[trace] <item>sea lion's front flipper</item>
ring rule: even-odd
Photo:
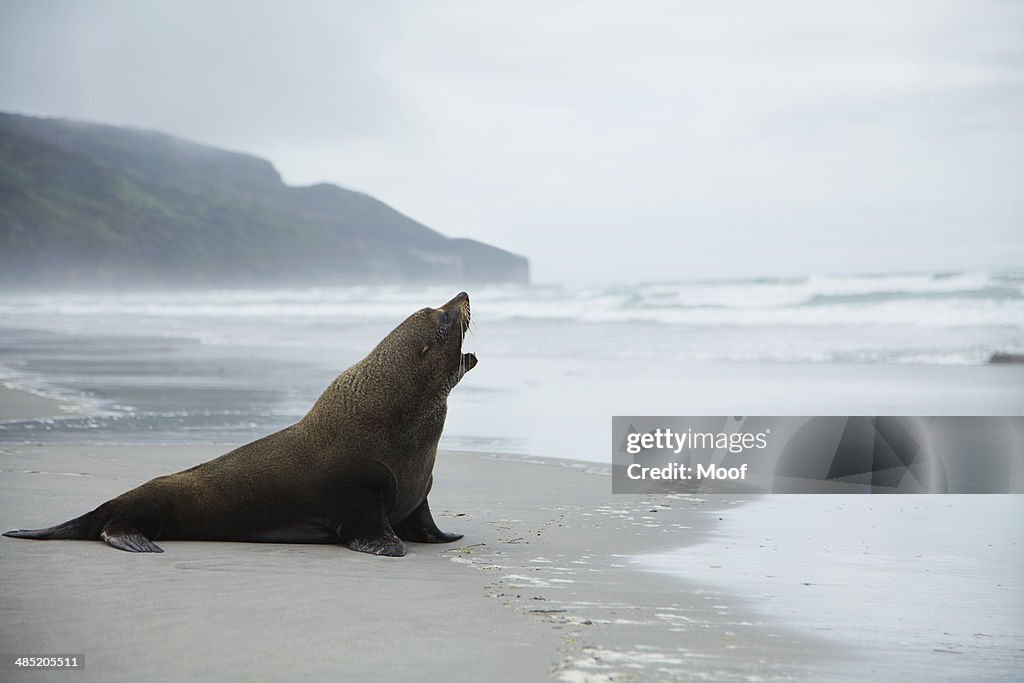
[[[101,538],[108,544],[115,548],[130,552],[149,552],[162,553],[163,550],[126,521],[113,519],[107,522],[101,532]]]
[[[388,520],[382,496],[376,495],[368,499],[359,500],[354,504],[349,504],[337,527],[336,532],[345,545],[355,551],[384,556],[401,557],[407,553],[405,545],[392,528]]]
[[[451,542],[462,538],[464,534],[450,533],[444,532],[439,529],[433,519],[426,498],[405,520],[395,526],[395,530],[400,538],[407,541],[425,543],[442,543]]]

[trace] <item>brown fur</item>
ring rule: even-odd
[[[293,425],[182,472],[158,477],[105,503],[91,513],[49,529],[9,532],[11,536],[27,538],[100,538],[123,550],[160,552],[152,541],[159,539],[306,542],[340,542],[360,551],[390,555],[405,554],[400,539],[440,543],[461,537],[442,532],[434,525],[427,503],[438,442],[446,418],[448,393],[476,363],[475,355],[461,353],[461,342],[470,321],[469,299],[464,291],[438,309],[425,308],[413,314],[381,341],[365,358],[340,374],[322,394],[307,415]]]

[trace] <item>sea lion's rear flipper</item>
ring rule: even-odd
[[[405,520],[395,526],[395,530],[400,538],[410,542],[431,543],[443,543],[450,542],[463,538],[462,534],[444,532],[439,529],[433,519],[426,498]]]
[[[339,537],[346,546],[355,551],[384,556],[401,557],[407,553],[405,545],[392,528],[388,520],[382,496],[374,495],[369,498],[350,502],[341,518],[336,530]]]
[[[129,552],[147,552],[162,553],[163,550],[126,521],[113,519],[107,522],[101,533],[101,538],[112,547]]]
[[[88,539],[93,512],[49,528],[30,530],[14,530],[6,532],[2,535],[9,537],[42,540],[71,539]]]

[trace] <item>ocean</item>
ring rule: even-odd
[[[608,461],[612,414],[1020,414],[1024,409],[1021,365],[988,365],[992,353],[1024,353],[1024,272],[950,272],[708,281],[652,282],[628,285],[558,284],[472,288],[473,326],[464,347],[480,357],[480,364],[453,393],[443,447]],[[0,383],[67,400],[72,408],[62,419],[0,424],[0,443],[45,440],[85,442],[242,442],[289,424],[303,414],[335,375],[360,358],[406,316],[421,307],[439,305],[456,293],[452,287],[368,287],[150,292],[0,294]]]

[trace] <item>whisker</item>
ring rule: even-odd
[[[463,376],[465,373],[465,359],[464,355],[462,351],[463,345],[465,338],[465,334],[466,328],[460,325],[460,333],[459,356],[459,377]]]

